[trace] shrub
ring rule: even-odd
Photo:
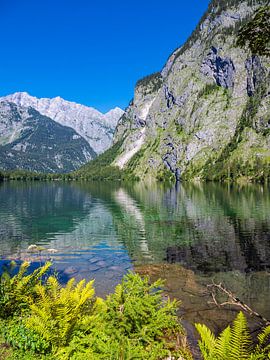
[[[5,323],[3,329],[3,334],[6,342],[14,348],[19,349],[23,351],[29,351],[34,353],[43,354],[50,352],[51,348],[50,343],[46,341],[43,337],[34,331],[31,330],[26,327],[22,320],[18,318],[15,318]]]
[[[37,299],[34,303],[30,305],[31,314],[26,320],[26,326],[32,331],[36,333],[49,343],[53,349],[67,345],[72,338],[75,332],[91,322],[95,303],[93,299],[94,296],[93,281],[87,283],[83,280],[76,284],[74,279],[69,280],[65,287],[61,287],[56,277],[50,276],[45,285],[39,284],[36,287]]]
[[[1,276],[5,280],[1,284],[1,301],[8,313],[4,320],[2,313],[0,343],[0,353],[1,359],[18,360],[33,360],[37,359],[64,360],[97,360],[101,359],[124,360],[157,360],[172,359],[191,360],[192,356],[186,343],[185,333],[177,317],[176,311],[179,303],[165,298],[162,291],[163,282],[159,280],[150,285],[148,277],[142,278],[137,274],[130,273],[123,278],[122,283],[117,286],[114,293],[108,296],[106,300],[94,297],[93,280],[87,283],[83,280],[76,284],[73,278],[62,288],[55,276],[51,276],[42,284],[42,278],[49,268],[50,263],[34,271],[31,275],[27,275],[26,271],[29,265],[25,262],[21,267],[18,274],[13,277]],[[258,336],[257,343],[253,345],[245,316],[240,311],[231,328],[229,325],[217,338],[205,325],[195,324],[201,336],[199,344],[204,360],[261,360],[270,358],[270,325],[263,329]],[[10,295],[14,289],[14,298]]]
[[[19,271],[13,278],[10,274],[11,269],[7,269],[0,277],[0,319],[6,319],[18,315],[22,315],[24,312],[29,310],[29,306],[33,301],[35,297],[35,289],[36,285],[40,284],[43,277],[48,271],[52,264],[48,262],[48,263],[32,272],[31,274],[27,275],[27,271],[30,265],[30,262],[24,262],[20,267]],[[12,266],[16,264],[12,264]]]
[[[93,280],[87,283],[83,280],[76,284],[73,278],[63,288],[55,276],[50,276],[45,282],[41,280],[51,264],[46,265],[27,275],[28,263],[24,263],[20,268],[18,274],[12,277],[6,274],[2,275],[1,290],[1,301],[7,312],[6,317],[2,312],[3,321],[2,334],[7,344],[11,345],[13,349],[13,358],[20,359],[35,359],[37,355],[44,359],[50,354],[51,359],[145,359],[153,360],[158,359],[163,359],[171,355],[179,356],[184,355],[186,360],[192,358],[186,345],[184,332],[177,318],[176,312],[178,303],[175,301],[165,300],[162,294],[162,282],[158,281],[150,286],[148,277],[143,279],[139,275],[130,273],[124,277],[122,283],[117,286],[114,293],[108,296],[106,300],[94,297]]]
[[[186,359],[191,359],[190,354],[186,345],[181,340],[185,339],[184,331],[177,319],[176,312],[177,304],[176,300],[172,302],[163,298],[161,288],[162,282],[158,281],[150,286],[148,277],[143,279],[138,275],[132,274],[125,276],[121,284],[117,286],[114,293],[107,298],[102,308],[95,319],[95,323],[86,333],[82,332],[73,338],[69,346],[61,350],[58,354],[59,358],[64,359],[150,359],[163,359],[167,357],[171,354],[177,356],[184,355]]]

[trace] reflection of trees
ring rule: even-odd
[[[52,247],[70,248],[79,251],[103,241],[112,246],[124,245],[132,258],[140,262],[180,262],[193,269],[205,272],[237,269],[243,271],[269,267],[270,249],[270,220],[268,216],[270,208],[270,196],[268,188],[257,185],[252,185],[241,188],[236,186],[232,187],[218,184],[182,184],[170,189],[154,183],[150,185],[137,183],[133,185],[114,184],[106,183],[49,183],[5,184],[0,189],[0,211],[1,227],[0,236],[10,249],[36,242],[49,241]],[[12,241],[6,242],[8,235]],[[6,209],[12,209],[11,213]]]
[[[0,189],[0,214],[1,228],[0,233],[1,249],[2,253],[6,252],[13,253],[15,249],[28,247],[29,243],[46,241],[51,237],[60,232],[64,233],[72,231],[78,222],[82,220],[91,209],[91,199],[82,192],[72,188],[69,185],[60,183],[25,183],[22,182],[18,183],[8,183],[3,185]]]

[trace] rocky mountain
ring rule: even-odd
[[[118,121],[123,114],[123,110],[116,108],[111,110],[105,114],[100,113],[96,109],[65,100],[59,97],[53,98],[38,98],[31,96],[25,92],[19,92],[0,98],[0,100],[8,101],[24,107],[31,107],[38,111],[39,113],[48,117],[61,124],[72,128],[87,141],[93,150],[98,154],[102,153],[111,146],[114,131]]]
[[[260,5],[268,3],[264,0],[213,0],[197,27],[185,44],[173,52],[161,72],[142,79],[136,85],[134,98],[118,123],[114,138],[114,144],[118,144],[118,150],[111,164],[141,179],[207,179],[211,180],[238,179],[262,179],[270,176],[270,58],[252,55],[249,50],[237,47],[236,42],[238,32],[242,25],[249,20]]]
[[[64,126],[41,114],[33,108],[20,106],[12,102],[1,100],[0,103],[0,169],[8,170],[21,169],[38,172],[46,172],[50,173],[59,172],[69,172],[78,168],[85,163],[96,156],[96,154],[87,141],[70,127]]]

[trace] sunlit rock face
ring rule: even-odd
[[[114,131],[118,121],[123,114],[123,110],[117,107],[104,114],[91,107],[86,106],[65,100],[60,97],[51,98],[38,98],[31,96],[25,92],[18,92],[0,99],[15,103],[17,106],[31,107],[38,111],[39,113],[48,117],[61,124],[72,128],[82,137],[87,141],[95,153],[99,154],[103,152],[111,146]]]
[[[133,99],[118,123],[113,142],[123,141],[122,146],[113,164],[127,170],[140,179],[197,179],[252,178],[257,178],[269,168],[270,150],[270,59],[265,57],[254,56],[246,49],[236,47],[237,32],[241,25],[250,18],[256,9],[267,1],[247,1],[231,0],[226,2],[211,1],[207,11],[189,40],[180,48],[173,52],[161,72],[144,78],[137,83]]]
[[[50,118],[41,114],[33,108],[16,105],[15,103],[2,100],[0,102],[0,168],[6,170],[24,169],[29,171],[53,173],[58,172],[64,173],[69,172],[78,168],[96,156],[96,154],[87,141],[70,127],[64,126],[56,122]]]

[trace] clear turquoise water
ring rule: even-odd
[[[268,187],[259,185],[237,186],[230,186],[215,184],[184,184],[169,188],[158,185],[148,185],[136,184],[128,186],[110,183],[34,183],[12,182],[0,184],[0,255],[2,260],[11,259],[23,260],[28,259],[38,263],[50,258],[54,261],[55,268],[67,277],[74,276],[79,279],[95,277],[98,291],[110,291],[126,272],[135,265],[154,263],[179,263],[192,270],[200,276],[209,277],[232,274],[245,278],[245,292],[255,291],[248,281],[252,276],[260,274],[261,287],[256,281],[257,290],[267,299],[270,295],[270,192]],[[42,245],[45,249],[39,253],[30,253],[27,249],[30,244]],[[50,253],[47,249],[55,249],[57,253]]]

